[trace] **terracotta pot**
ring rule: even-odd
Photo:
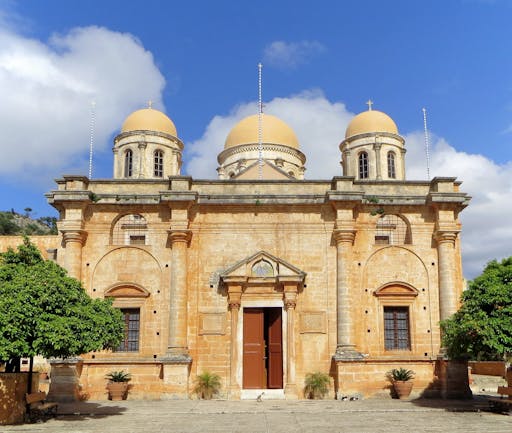
[[[109,399],[113,401],[118,401],[127,399],[128,383],[124,382],[111,382],[107,384],[107,388],[109,392]]]
[[[399,399],[404,399],[408,398],[411,393],[413,386],[413,382],[411,381],[394,381],[393,383],[394,389],[396,394]]]

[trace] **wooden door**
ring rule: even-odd
[[[243,389],[257,389],[266,388],[265,379],[265,352],[264,329],[264,313],[262,308],[244,308],[243,319]]]
[[[268,308],[266,311],[266,324],[268,335],[268,369],[267,386],[271,389],[279,389],[283,388],[283,368],[282,345],[282,312],[281,308]]]

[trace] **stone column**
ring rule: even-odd
[[[188,304],[187,281],[187,249],[191,236],[190,230],[182,229],[178,230],[169,230],[169,236],[171,247],[171,273],[170,296],[169,335],[168,346],[166,358],[173,360],[191,362],[188,352],[187,333],[188,324],[187,315]]]
[[[355,237],[355,231],[348,229],[342,230],[338,229],[334,231],[334,238],[336,242],[337,252],[337,347],[333,358],[337,361],[363,359],[363,355],[356,351],[353,341],[353,323],[351,315],[351,311],[352,303],[349,282],[351,253],[353,244]]]
[[[63,236],[63,240],[65,247],[65,255],[64,266],[68,272],[69,276],[81,280],[82,256],[82,248],[87,236],[86,232],[82,230],[62,230]]]
[[[435,237],[437,242],[438,258],[439,299],[440,316],[440,320],[444,320],[448,318],[457,311],[459,291],[456,286],[455,281],[455,242],[457,235],[457,231],[452,231],[438,230]]]
[[[142,141],[138,143],[139,155],[139,172],[137,177],[140,178],[145,178],[146,176],[146,154],[147,143],[144,141]],[[152,177],[150,174],[148,177]]]
[[[293,284],[289,285],[285,283],[284,286],[284,304],[287,314],[287,348],[286,361],[287,371],[285,389],[286,398],[297,398],[298,396],[296,383],[295,370],[296,359],[295,354],[295,337],[294,333],[295,321],[295,313],[297,294],[297,284]]]
[[[229,397],[236,399],[240,398],[240,385],[238,382],[238,376],[240,364],[239,359],[238,328],[239,314],[241,303],[242,286],[238,285],[229,287],[228,292],[228,302],[231,315],[231,331],[230,364]]]
[[[381,156],[381,150],[382,144],[378,142],[377,143],[378,136],[376,136],[375,139],[376,141],[374,145],[374,148],[376,160],[376,179],[381,181],[382,177]]]
[[[405,159],[406,149],[402,148],[400,150],[401,157],[400,160],[401,173],[401,177],[398,179],[405,180],[406,173],[405,164]]]

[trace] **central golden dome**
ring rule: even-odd
[[[386,114],[380,111],[374,110],[369,110],[356,115],[349,124],[346,130],[345,139],[355,135],[366,133],[386,132],[387,133],[398,134],[398,129],[394,121]]]
[[[267,114],[262,114],[262,142],[265,143],[279,144],[299,149],[299,142],[294,132],[287,124],[277,117]],[[243,119],[232,128],[226,139],[224,148],[226,149],[245,144],[251,144],[258,143],[258,115],[252,115]]]
[[[161,132],[177,137],[177,131],[175,126],[171,119],[159,110],[148,108],[135,111],[127,117],[122,126],[121,132],[135,131],[142,130]]]

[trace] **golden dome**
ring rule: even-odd
[[[394,121],[386,114],[380,111],[374,110],[369,110],[356,115],[349,124],[346,130],[345,139],[355,135],[366,133],[383,132],[395,134],[398,134],[398,130]]]
[[[299,142],[294,132],[285,122],[274,116],[267,114],[263,114],[262,119],[262,143],[280,144],[299,149]],[[239,123],[234,126],[228,135],[225,142],[225,149],[244,144],[258,143],[258,115],[253,115],[242,119]]]
[[[170,118],[160,111],[150,108],[146,108],[135,111],[127,117],[122,126],[121,132],[143,130],[161,132],[177,137],[177,131],[174,124]]]

